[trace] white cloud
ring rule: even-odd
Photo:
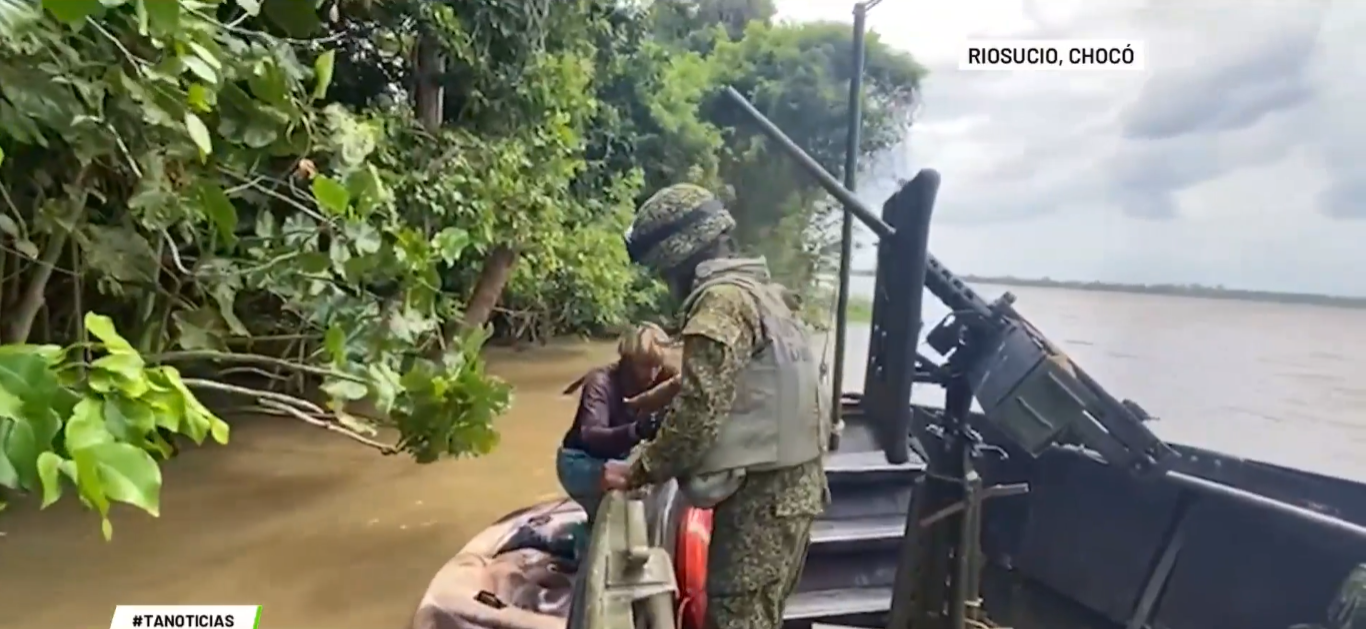
[[[932,70],[924,88],[924,108],[903,154],[889,159],[904,178],[920,167],[934,167],[943,175],[931,245],[937,255],[958,272],[1137,282],[1195,282],[1265,289],[1366,295],[1366,157],[1366,9],[1366,3],[1343,0],[1205,0],[1197,4],[1157,0],[961,0],[939,4],[885,0],[870,13],[869,24],[889,44],[910,51]],[[1147,43],[1147,72],[959,72],[956,52],[966,38],[1141,39]],[[850,21],[853,3],[829,0],[780,0],[781,19]],[[870,182],[866,194],[879,200],[891,190],[884,179]],[[859,253],[859,267],[872,265],[872,251]]]

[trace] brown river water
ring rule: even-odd
[[[611,357],[607,344],[565,343],[524,352],[493,352],[493,370],[516,385],[515,406],[499,423],[503,441],[492,455],[419,467],[400,457],[382,457],[354,443],[285,419],[236,422],[231,445],[190,450],[167,465],[161,519],[125,510],[116,514],[114,541],[102,541],[97,520],[69,499],[42,513],[18,504],[0,518],[0,629],[82,629],[107,626],[115,604],[260,604],[267,629],[374,629],[402,627],[432,575],[463,543],[492,520],[521,505],[558,492],[552,456],[574,404],[558,392],[585,369]],[[1171,440],[1366,481],[1366,311],[1017,287],[1018,307],[1117,396],[1134,399],[1162,420],[1154,428]],[[847,390],[860,388],[868,328],[851,328]],[[933,324],[944,311],[927,303],[926,320]],[[1004,289],[982,287],[991,297]]]

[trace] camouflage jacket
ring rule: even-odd
[[[682,476],[699,463],[717,438],[721,424],[729,415],[735,398],[738,377],[764,339],[759,308],[749,295],[736,286],[722,285],[710,288],[698,298],[681,332],[683,344],[682,383],[679,393],[667,410],[657,437],[640,447],[633,460],[627,479],[633,487],[659,483]],[[829,494],[820,460],[803,466],[759,474],[750,474],[744,487],[728,500],[766,497],[780,504],[779,511],[815,515],[823,509]]]

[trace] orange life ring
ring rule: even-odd
[[[679,591],[678,628],[683,629],[703,629],[706,609],[707,558],[712,526],[712,510],[684,507],[677,536],[674,560]]]

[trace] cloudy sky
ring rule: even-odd
[[[924,107],[904,151],[891,159],[907,178],[922,166],[936,168],[943,176],[931,245],[938,258],[960,273],[1131,282],[1191,282],[1267,290],[1366,295],[1366,2],[1359,0],[958,0],[935,2],[885,0],[870,13],[870,26],[888,43],[911,52],[932,71],[924,87]],[[956,51],[969,39],[1138,39],[1147,42],[1146,72],[958,72]],[[842,0],[779,0],[781,18],[850,21],[853,2]],[[866,248],[856,255],[859,269],[873,266],[873,253]],[[869,188],[878,205],[888,192],[886,185]]]

